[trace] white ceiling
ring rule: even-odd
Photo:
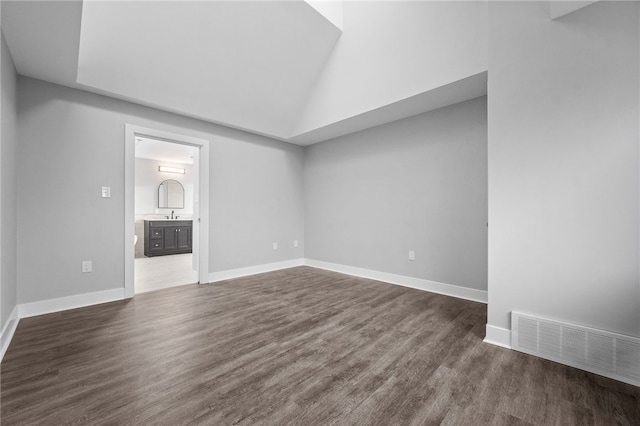
[[[156,160],[169,163],[188,164],[194,164],[193,160],[196,148],[186,145],[161,141],[153,139],[140,137],[136,137],[135,150],[135,157],[139,158]]]
[[[82,0],[54,1],[47,2],[31,1],[2,1],[2,30],[12,55],[16,67],[19,74],[63,85],[77,87],[76,80],[82,8]]]
[[[295,119],[341,32],[305,1],[269,2],[202,2],[155,2],[151,8],[148,2],[121,1],[117,2],[84,2],[82,13],[77,82],[111,93],[131,97],[153,105],[168,106],[175,111],[271,136],[284,137],[292,131]]]
[[[334,2],[324,17],[322,7],[299,0],[277,1],[71,1],[2,1],[2,28],[19,74],[109,96],[302,145],[318,142],[486,94],[486,72],[350,117],[345,117],[295,135],[296,124],[316,83],[342,34],[339,2]]]

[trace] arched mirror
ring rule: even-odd
[[[180,182],[175,180],[165,180],[159,185],[158,192],[158,208],[177,209],[184,209],[184,188]]]

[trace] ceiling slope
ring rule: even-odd
[[[6,39],[19,74],[62,85],[75,86],[76,80],[82,6],[82,0],[64,1],[2,1],[2,32]]]
[[[150,104],[169,107],[175,111],[276,137],[286,137],[341,31],[304,1],[268,2],[170,2],[162,2],[147,2],[85,2],[83,7],[77,82],[107,92],[130,97]]]
[[[585,7],[597,2],[598,0],[579,0],[565,1],[549,0],[549,8],[550,18],[554,20],[574,12]]]
[[[312,144],[486,94],[485,25],[484,2],[346,2],[292,1],[71,1],[3,1],[2,28],[19,74],[120,99],[301,145]]]
[[[373,127],[399,120],[482,96],[487,94],[487,86],[488,72],[482,72],[436,88],[383,106],[315,129],[308,132],[293,136],[287,141],[304,146],[309,145]]]

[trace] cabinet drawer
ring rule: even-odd
[[[163,251],[164,249],[163,243],[162,240],[150,240],[149,243],[149,248],[151,252]]]
[[[150,239],[154,239],[159,238],[157,239],[162,239],[164,235],[164,229],[162,228],[150,228],[149,231],[149,237]]]

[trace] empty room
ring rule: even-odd
[[[90,1],[0,1],[0,71],[0,420],[3,425],[359,424],[538,425],[640,425],[640,1],[401,1]]]

